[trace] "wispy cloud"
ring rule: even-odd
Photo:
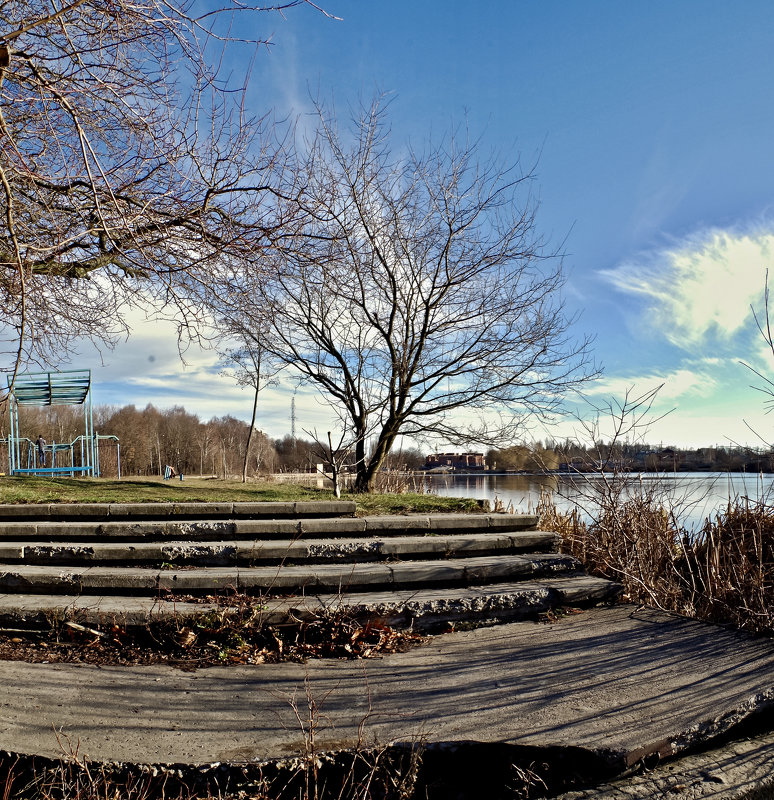
[[[147,316],[140,308],[130,310],[132,336],[126,341],[119,342],[113,350],[102,354],[103,365],[96,364],[94,355],[85,344],[77,366],[91,366],[95,384],[94,399],[96,403],[120,406],[130,404],[142,407],[149,403],[159,408],[182,406],[190,413],[195,413],[203,420],[230,414],[246,421],[250,418],[253,397],[250,389],[239,387],[233,378],[223,374],[217,352],[191,343],[185,353],[185,364],[181,363],[176,326],[171,322]],[[295,384],[288,375],[278,387],[269,387],[260,394],[257,426],[278,438],[291,430],[290,404]],[[331,427],[331,412],[318,401],[316,393],[309,388],[298,388],[296,392],[297,435],[304,436],[303,429],[326,429]]]
[[[675,345],[690,350],[708,338],[728,339],[752,321],[751,304],[760,307],[767,267],[774,266],[774,232],[763,228],[745,231],[712,229],[699,232],[667,247],[644,253],[621,264],[614,269],[601,271],[600,275],[620,291],[645,298],[646,304],[644,315],[647,323]]]
[[[640,396],[655,390],[659,387],[658,400],[673,402],[681,398],[699,395],[704,396],[715,390],[718,384],[716,377],[719,365],[717,359],[706,359],[696,368],[685,367],[662,373],[650,373],[637,375],[605,377],[595,382],[585,390],[588,395],[622,398],[628,393],[630,397]]]

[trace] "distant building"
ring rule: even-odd
[[[430,469],[443,468],[461,471],[482,471],[487,468],[484,453],[437,453],[426,456],[424,469]]]

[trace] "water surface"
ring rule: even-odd
[[[599,492],[609,491],[612,476],[604,478],[598,475],[528,475],[448,474],[426,476],[427,485],[430,490],[442,496],[470,497],[489,500],[525,513],[534,511],[542,493],[550,493],[557,505],[564,511],[577,506],[582,513],[591,507]],[[738,473],[685,472],[668,474],[658,473],[629,474],[624,477],[631,488],[625,490],[662,492],[679,512],[686,528],[695,528],[707,517],[724,507],[732,497],[738,496],[756,499],[770,494],[774,483],[774,475],[757,475]]]

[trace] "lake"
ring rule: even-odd
[[[528,475],[448,474],[425,476],[427,489],[442,496],[470,497],[502,502],[506,507],[513,506],[514,510],[524,512],[534,511],[542,492],[550,492],[559,508],[566,511],[574,506],[584,510],[604,479],[598,475],[588,474],[560,475]],[[644,490],[657,488],[664,491],[681,511],[681,516],[687,528],[696,528],[709,516],[727,504],[730,497],[745,496],[755,499],[771,493],[774,475],[758,475],[739,473],[686,472],[667,474],[659,473],[627,474],[625,478]]]

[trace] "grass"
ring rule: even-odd
[[[121,480],[97,478],[60,478],[17,476],[13,477],[0,477],[0,502],[7,504],[61,503],[224,502],[250,502],[328,500],[334,500],[333,492],[299,484],[263,481],[251,483],[196,477],[165,481],[159,478],[126,478]],[[341,499],[356,501],[358,515],[446,512],[475,512],[481,510],[477,502],[467,498],[441,497],[429,494],[400,493],[392,494],[344,494]]]

